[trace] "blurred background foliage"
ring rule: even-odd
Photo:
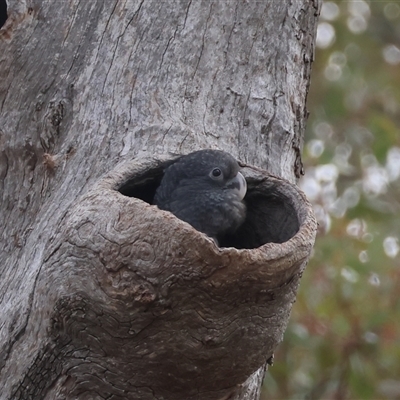
[[[308,102],[310,113],[303,154],[306,174],[299,184],[313,203],[319,224],[319,232],[313,256],[303,276],[297,299],[285,337],[275,356],[275,362],[265,377],[262,399],[400,399],[400,118],[400,1],[324,1],[318,26],[317,47]]]

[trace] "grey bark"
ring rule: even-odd
[[[275,1],[77,1],[8,0],[8,18],[0,33],[0,212],[1,234],[0,277],[0,399],[258,399],[266,361],[282,338],[301,275],[314,240],[315,223],[307,201],[292,186],[256,168],[260,168],[294,183],[302,171],[300,151],[306,118],[306,103],[319,1]],[[119,188],[137,176],[139,186],[148,179],[158,177],[166,159],[201,148],[218,148],[228,151],[242,161],[253,192],[264,198],[272,186],[277,188],[296,213],[300,226],[298,234],[281,244],[268,243],[256,249],[217,248],[213,242],[184,223],[141,200],[121,195]]]

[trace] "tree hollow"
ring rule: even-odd
[[[103,178],[75,204],[66,217],[58,233],[59,238],[49,250],[48,264],[40,278],[46,280],[41,287],[51,288],[43,302],[57,305],[51,310],[51,331],[57,353],[63,353],[63,369],[72,375],[75,387],[68,392],[76,396],[98,385],[97,380],[101,378],[100,391],[116,395],[116,387],[126,391],[125,398],[218,399],[233,395],[249,376],[265,364],[282,338],[302,273],[311,251],[317,226],[310,205],[298,188],[255,167],[244,166],[242,170],[248,184],[247,204],[248,216],[243,226],[219,248],[214,241],[171,214],[150,204],[165,169],[173,160],[165,158],[134,160],[121,164]],[[92,380],[82,373],[89,361],[94,359]],[[59,263],[67,265],[60,283]],[[73,355],[86,351],[85,363]],[[58,280],[58,291],[52,291],[55,285],[53,278]]]

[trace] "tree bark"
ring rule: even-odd
[[[267,175],[264,170],[294,183],[302,171],[300,152],[307,114],[305,104],[309,85],[319,1],[236,1],[68,1],[8,0],[7,21],[0,31],[0,160],[1,208],[0,302],[0,390],[2,399],[258,399],[265,363],[281,339],[315,235],[315,223],[308,203],[290,183]],[[246,243],[241,236],[232,241],[237,248],[221,248],[186,224],[148,204],[165,167],[176,155],[203,148],[218,148],[229,152],[242,161],[250,189],[248,203],[255,206],[249,226],[253,232],[259,215],[274,216],[265,211],[266,199],[285,198],[284,210],[294,216],[284,228],[292,232],[286,237],[259,233]],[[298,223],[294,232],[290,221]]]

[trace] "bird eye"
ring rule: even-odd
[[[220,168],[214,168],[211,173],[212,177],[217,178],[221,176],[222,174],[222,170],[221,172]]]

